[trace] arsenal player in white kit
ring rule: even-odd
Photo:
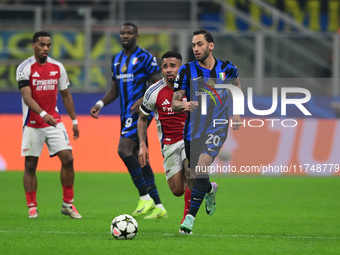
[[[174,84],[178,70],[181,66],[182,56],[177,52],[169,51],[162,55],[161,69],[165,77],[161,80],[149,87],[144,96],[143,103],[140,108],[140,113],[137,126],[140,143],[139,159],[141,167],[146,164],[149,157],[146,142],[147,124],[148,116],[154,111],[157,124],[158,135],[161,145],[162,154],[164,158],[163,165],[167,181],[170,189],[175,196],[182,196],[185,192],[184,201],[185,199],[184,218],[188,211],[190,204],[191,191],[187,187],[183,162],[186,158],[183,137],[183,130],[187,115],[187,111],[173,112],[171,108],[171,104],[174,91]]]
[[[73,139],[76,140],[79,136],[79,130],[72,96],[68,89],[69,82],[65,68],[61,63],[48,57],[49,52],[51,48],[51,37],[47,32],[41,31],[34,34],[32,46],[35,54],[21,63],[17,69],[16,77],[22,97],[23,123],[23,129],[22,148],[21,155],[25,157],[24,187],[26,195],[27,205],[29,209],[29,218],[37,218],[38,214],[36,197],[37,185],[36,170],[38,162],[44,143],[46,143],[51,157],[58,155],[61,162],[61,168],[60,177],[63,190],[63,202],[61,210],[62,214],[68,215],[72,218],[78,219],[82,218],[73,204],[74,193],[73,189],[74,177],[74,173],[72,149],[65,127],[62,122],[56,105],[58,89],[61,94],[64,106],[72,120],[73,126]]]

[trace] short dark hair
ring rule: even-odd
[[[213,42],[214,44],[214,39],[212,34],[210,32],[203,28],[196,30],[193,32],[193,35],[197,35],[202,34],[204,35],[204,37],[208,43]]]
[[[181,54],[175,51],[167,51],[167,52],[163,54],[161,58],[162,60],[166,58],[174,58],[178,59],[182,61],[182,57]]]
[[[136,33],[137,35],[138,33],[138,29],[137,25],[133,24],[135,23],[130,22],[126,22],[120,27],[125,26],[129,26],[133,27]]]
[[[33,36],[33,38],[32,42],[35,43],[37,42],[39,37],[43,36],[46,37],[50,37],[51,39],[51,35],[48,33],[44,31],[40,31],[36,32]]]

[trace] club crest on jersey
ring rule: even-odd
[[[215,82],[211,79],[210,78],[207,82],[207,86],[208,85],[214,88],[215,86]]]
[[[124,73],[127,71],[127,66],[125,63],[121,68],[121,72]]]
[[[131,63],[133,64],[131,65],[135,65],[138,61],[138,58],[136,56],[135,58],[133,58]]]
[[[50,71],[50,76],[55,76],[58,72],[59,71]]]

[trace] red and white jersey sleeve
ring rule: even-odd
[[[172,144],[177,142],[183,139],[183,130],[187,114],[185,111],[177,112],[173,112],[171,106],[174,91],[167,86],[165,81],[163,77],[163,79],[149,87],[144,96],[143,103],[140,108],[142,112],[146,115],[150,115],[152,111],[154,111],[156,122],[157,120],[157,127],[159,140],[164,144]],[[186,101],[186,97],[182,100]]]
[[[17,69],[16,77],[19,87],[30,86],[32,93],[32,97],[44,111],[51,115],[56,119],[57,123],[61,122],[60,116],[58,112],[57,103],[57,98],[58,90],[61,91],[67,89],[70,83],[64,66],[59,62],[51,58],[47,57],[47,64],[41,65],[36,61],[34,55],[20,64]],[[40,128],[49,127],[39,115],[30,110],[28,106],[27,106],[22,99],[23,121],[23,125],[35,128]]]

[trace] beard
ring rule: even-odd
[[[208,57],[210,52],[208,46],[207,49],[204,51],[203,52],[201,56],[202,57],[197,58],[197,62],[198,61],[203,63]]]
[[[123,49],[127,50],[132,48],[136,43],[136,40],[132,40],[130,41],[126,44],[122,44]]]

